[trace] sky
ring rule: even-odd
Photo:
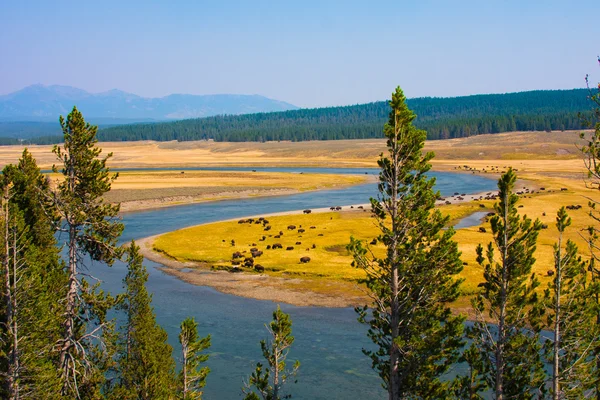
[[[401,86],[408,97],[434,96],[439,97],[545,89],[567,89],[585,86],[584,76],[589,73],[592,83],[600,82],[600,68],[597,61],[600,50],[600,1],[508,0],[427,0],[331,1],[327,0],[221,1],[150,0],[54,1],[0,0],[0,94],[6,94],[36,83],[74,86],[94,93],[116,89],[147,97],[160,97],[175,93],[200,94],[258,94],[304,107],[316,107],[355,104],[388,99],[396,86]]]

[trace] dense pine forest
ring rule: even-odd
[[[252,141],[271,141],[288,140],[293,141],[383,138],[382,126],[387,121],[389,110],[388,102],[382,101],[367,104],[240,115],[227,115],[167,122],[120,125],[98,130],[99,141],[135,141],[140,140],[177,141],[208,140],[237,142]],[[581,129],[585,126],[578,114],[591,112],[587,89],[535,91],[505,94],[478,95],[448,98],[416,98],[408,100],[408,105],[418,114],[414,125],[427,131],[429,139],[448,139],[483,134],[515,131],[568,130]],[[49,144],[61,142],[62,137],[44,134],[27,141],[36,144]],[[1,137],[0,145],[16,144],[20,141],[13,137]]]
[[[124,125],[110,128],[99,131],[99,139],[106,141],[157,140],[162,141],[176,140],[183,141],[212,139],[216,141],[267,141],[286,140],[297,141],[377,138],[383,137],[382,126],[387,121],[389,110],[388,102],[381,101],[362,105],[295,110],[283,112],[251,114],[238,116],[221,116],[164,123]],[[536,91],[507,94],[479,95],[450,98],[418,98],[408,100],[408,105],[418,114],[414,125],[428,131],[428,139],[447,139],[481,134],[514,131],[559,130],[580,129],[584,127],[577,113],[590,109],[586,89],[557,91]]]

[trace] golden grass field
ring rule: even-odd
[[[274,277],[293,277],[295,292],[310,291],[316,296],[330,292],[343,296],[345,290],[357,295],[357,287],[352,283],[361,278],[361,271],[350,268],[351,258],[344,249],[351,235],[368,240],[378,235],[369,212],[355,211],[351,212],[319,213],[270,217],[274,232],[284,231],[284,235],[279,239],[267,236],[264,241],[259,240],[265,233],[259,225],[238,224],[234,222],[212,224],[166,235],[157,239],[153,246],[175,258],[184,261],[200,261],[202,265],[227,265],[234,251],[248,251],[253,242],[265,253],[256,261],[265,266],[267,275]],[[585,169],[579,149],[583,144],[578,132],[516,132],[466,138],[426,142],[425,150],[434,152],[433,169],[485,175],[495,179],[510,166],[529,187],[546,187],[545,191],[522,197],[519,211],[548,225],[540,234],[534,270],[545,282],[549,281],[546,272],[553,267],[552,247],[558,236],[553,222],[559,206],[582,205],[581,209],[569,212],[574,222],[567,235],[579,244],[585,257],[586,252],[581,233],[590,222],[586,214],[587,197],[598,198],[596,191],[586,188]],[[385,151],[385,140],[347,140],[323,142],[220,143],[210,142],[170,142],[100,143],[104,150],[115,154],[108,165],[119,168],[213,166],[286,166],[375,167],[379,154]],[[364,177],[299,174],[290,179],[290,174],[192,171],[180,172],[141,172],[129,171],[121,173],[107,198],[111,201],[136,203],[139,208],[190,201],[218,200],[224,198],[287,193],[359,183]],[[461,275],[465,280],[463,289],[466,294],[473,293],[481,279],[482,270],[475,262],[475,246],[490,242],[489,224],[484,222],[487,233],[479,233],[479,227],[460,229],[455,236],[466,264]],[[479,203],[490,209],[492,201],[457,204],[441,207],[455,221],[472,212],[481,210]],[[55,162],[49,146],[32,146],[30,150],[44,169]],[[16,161],[23,149],[17,146],[0,147],[0,165]],[[290,223],[303,226],[307,231],[300,236],[285,229]],[[285,250],[267,250],[262,248],[276,241],[281,242]],[[312,259],[309,263],[301,264],[299,258],[306,255]],[[456,305],[459,309],[466,305],[464,298]],[[287,245],[294,246],[294,251],[285,251]],[[353,284],[338,287],[336,283]]]

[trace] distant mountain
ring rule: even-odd
[[[29,86],[16,92],[0,96],[0,120],[13,122],[20,121],[56,122],[59,115],[67,115],[75,104],[88,120],[96,124],[113,124],[137,122],[153,120],[168,120],[205,117],[217,115],[231,115],[291,110],[299,108],[291,104],[257,95],[237,95],[233,94],[197,95],[174,94],[160,98],[146,98],[114,89],[106,92],[93,94],[77,88],[57,85],[48,86],[38,85]]]

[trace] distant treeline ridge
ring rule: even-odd
[[[228,115],[168,122],[120,125],[99,130],[98,136],[101,141],[137,141],[141,140],[172,141],[210,140],[235,142],[256,141],[260,142],[285,140],[294,141],[383,138],[382,127],[388,118],[389,106],[387,102],[382,101],[368,104],[240,115]],[[578,130],[587,127],[578,114],[591,112],[592,106],[587,89],[545,90],[505,94],[478,95],[449,98],[417,98],[408,100],[408,106],[418,115],[415,124],[418,128],[426,130],[428,139],[449,139],[489,133],[524,131]],[[47,136],[31,139],[32,143],[41,144],[57,143],[61,140],[61,136]],[[9,138],[0,138],[0,144],[14,144],[18,140]]]

